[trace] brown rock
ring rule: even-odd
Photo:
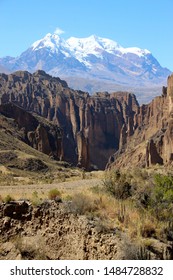
[[[123,142],[121,139],[120,149],[109,161],[108,168],[116,166],[120,167],[139,166],[150,166],[156,164],[162,164],[167,165],[172,163],[173,159],[173,74],[168,79],[168,87],[163,87],[163,91],[162,96],[156,97],[151,103],[147,105],[143,105],[139,108],[134,116],[135,129],[130,131],[129,137],[127,137],[126,129],[122,127],[123,141],[126,137],[127,140]],[[129,117],[129,122],[133,121]]]
[[[12,242],[7,242],[3,243],[0,247],[0,260],[21,260],[22,258],[22,257],[19,250],[18,250]]]
[[[20,131],[23,131],[23,135],[20,139],[34,148],[46,154],[51,155],[57,159],[63,158],[62,144],[62,140],[63,134],[61,129],[52,123],[49,122],[40,117],[34,116],[29,112],[26,111],[15,104],[11,103],[0,104],[0,113],[7,117],[14,119],[17,124]]]
[[[108,159],[111,154],[118,150],[121,137],[121,145],[126,143],[134,131],[137,122],[135,118],[139,106],[133,94],[119,92],[111,94],[106,93],[97,93],[91,97],[87,92],[75,91],[69,88],[66,83],[58,78],[54,78],[42,71],[38,71],[33,74],[26,72],[19,71],[9,75],[0,75],[0,81],[1,87],[0,94],[1,106],[6,106],[7,103],[12,102],[11,108],[10,112],[2,108],[1,112],[7,116],[14,117],[20,127],[24,127],[26,136],[26,141],[33,147],[44,153],[52,155],[56,155],[57,158],[62,159],[87,169],[93,168],[104,169]],[[58,127],[59,131],[52,133],[50,125],[42,124],[33,112],[45,118],[45,123],[48,121],[54,122],[51,127]],[[122,127],[127,127],[127,132],[125,137],[123,133]],[[23,110],[16,109],[15,105],[19,105]]]
[[[12,201],[4,205],[3,212],[3,216],[6,217],[6,216],[15,219],[24,219],[26,216],[28,219],[28,214],[30,214],[31,210],[31,208],[29,204],[27,202],[23,201]]]

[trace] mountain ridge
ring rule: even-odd
[[[19,70],[25,70],[32,73],[40,69],[45,71],[53,76],[58,76],[67,81],[70,87],[83,90],[80,79],[85,79],[85,89],[87,86],[88,80],[92,81],[91,92],[95,82],[101,84],[108,83],[107,91],[111,91],[113,86],[109,87],[109,83],[115,86],[112,91],[117,91],[117,86],[126,87],[127,91],[129,87],[135,88],[152,88],[159,87],[160,91],[157,94],[161,93],[161,87],[166,84],[166,79],[172,72],[168,69],[162,67],[152,53],[146,49],[141,49],[136,47],[124,48],[116,42],[112,40],[92,35],[86,38],[78,38],[72,37],[66,40],[56,34],[48,33],[45,37],[35,42],[25,51],[19,56],[15,58],[9,57],[0,58],[0,64],[12,72]],[[78,88],[75,88],[72,76],[78,81]],[[136,95],[139,99],[140,93]]]

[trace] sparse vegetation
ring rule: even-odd
[[[103,185],[105,186],[105,190],[115,197],[117,199],[126,199],[131,196],[131,186],[128,181],[125,174],[121,174],[119,170],[113,170],[105,172],[105,177],[103,181]]]
[[[172,175],[159,174],[158,172],[151,173],[141,169],[137,169],[132,171],[124,173],[116,170],[107,172],[106,173],[103,185],[105,192],[110,194],[115,200],[118,207],[116,206],[117,219],[119,223],[119,228],[128,232],[129,237],[134,240],[141,240],[144,238],[152,238],[164,240],[173,240],[173,227],[171,222],[173,214],[173,179]],[[145,249],[140,250],[144,256]],[[127,189],[126,186],[130,186]]]
[[[52,200],[56,199],[56,198],[61,196],[61,193],[58,189],[54,188],[56,189],[51,189],[48,194],[48,198]]]
[[[8,196],[7,194],[3,200],[5,203],[9,203],[9,202],[14,200],[14,198],[10,195],[8,193]]]
[[[13,241],[17,250],[19,251],[23,260],[46,260],[47,258],[44,249],[44,244],[42,244],[42,237],[40,236],[35,239],[37,240],[34,240],[34,243],[28,238],[21,237],[19,234]]]
[[[52,184],[49,187],[49,191],[43,190],[40,183],[40,189],[33,191],[31,195],[23,191],[18,198],[25,197],[29,198],[33,205],[40,205],[44,199],[48,198],[53,200],[59,197],[68,204],[68,211],[76,215],[84,215],[95,224],[97,231],[101,233],[111,232],[119,235],[124,234],[122,240],[124,256],[128,259],[150,259],[152,250],[152,240],[160,240],[166,244],[169,241],[173,240],[173,225],[171,211],[173,211],[173,176],[144,170],[137,169],[132,171],[111,171],[105,172],[105,176],[101,183],[96,183],[90,188],[90,179],[86,188],[78,186],[74,188],[62,189],[58,187],[50,188]],[[169,250],[160,253],[160,258],[167,259],[173,258]],[[9,202],[12,198],[8,196],[8,193],[5,194],[1,193],[1,200]],[[31,247],[28,251],[29,257],[35,257],[35,254]],[[76,175],[80,175],[77,179],[86,184],[81,178],[81,173],[75,173],[73,169],[71,172]],[[50,177],[43,174],[42,182],[44,182]],[[72,182],[74,182],[76,177],[72,176]],[[59,176],[55,174],[53,180]],[[87,175],[88,178],[92,175]],[[33,184],[33,189],[36,187]],[[24,258],[28,256],[23,256]]]
[[[122,257],[127,260],[150,260],[151,258],[149,250],[147,250],[147,248],[141,244],[138,244],[138,243],[131,240],[127,235],[127,234],[122,233],[124,234],[121,234],[122,242],[121,247],[122,253]]]
[[[73,213],[81,215],[87,214],[86,215],[90,213],[90,214],[93,213],[98,209],[96,204],[93,198],[87,194],[81,193],[77,193],[72,197],[72,201],[70,205],[70,209]]]
[[[173,209],[173,177],[169,175],[170,176],[166,175],[156,174],[154,177],[154,187],[152,188],[151,195],[149,203],[150,210],[152,214],[156,216],[158,220],[162,220],[166,222],[168,222],[172,221]]]
[[[31,201],[34,206],[37,206],[41,204],[42,200],[38,195],[38,192],[36,191],[35,190],[32,194],[32,196]]]

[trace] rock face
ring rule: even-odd
[[[62,130],[58,127],[48,122],[46,123],[44,119],[40,118],[39,119],[35,116],[16,105],[12,103],[5,103],[0,105],[0,114],[1,114],[7,117],[15,120],[18,130],[21,130],[21,136],[20,140],[21,140],[28,144],[39,151],[51,156],[52,156],[56,159],[61,159],[63,151],[62,150]]]
[[[63,260],[70,259],[84,260],[93,259],[118,259],[120,255],[118,249],[119,237],[110,232],[105,233],[96,228],[94,222],[90,221],[84,216],[75,215],[67,211],[67,205],[62,203],[57,203],[53,201],[47,201],[36,207],[32,207],[28,202],[11,202],[7,204],[0,204],[0,221],[1,235],[3,243],[0,246],[0,259],[53,259],[51,260],[59,259]],[[18,234],[18,240],[15,244],[16,237]]]
[[[98,217],[91,220],[85,216],[73,212],[70,205],[71,202],[59,202],[50,200],[46,200],[37,206],[33,206],[29,201],[13,201],[6,203],[0,203],[0,231],[1,235],[0,246],[0,260],[13,260],[17,259],[28,260],[109,260],[133,259],[138,259],[138,248],[133,241],[127,238],[126,234],[117,229],[105,228]],[[169,252],[169,257],[172,261],[172,249],[171,244],[164,243],[156,239],[152,239],[152,244],[150,247],[151,259],[167,259],[164,252]]]
[[[70,202],[60,202],[49,200],[45,200],[39,206],[34,206],[28,201],[13,201],[6,203],[0,203],[0,231],[1,235],[0,246],[0,260],[14,260],[18,259],[23,260],[104,260],[119,260],[138,259],[139,249],[133,241],[128,239],[126,234],[117,229],[105,228],[101,221],[98,217],[90,219],[83,215],[71,212]],[[168,259],[164,252],[169,252],[170,259],[172,260],[172,249],[171,244],[164,243],[154,238],[150,247],[151,253],[151,259]]]
[[[146,167],[156,164],[164,165],[168,165],[172,164],[173,158],[173,75],[168,77],[168,84],[167,88],[163,86],[163,91],[162,96],[155,98],[151,103],[147,105],[143,105],[138,109],[133,121],[135,125],[135,129],[132,133],[128,140],[123,143],[118,152],[113,155],[109,160],[107,167],[123,167],[133,165],[139,166]]]
[[[5,217],[9,217],[15,219],[22,220],[26,220],[24,219],[30,220],[31,218],[31,211],[32,209],[30,204],[24,201],[12,201],[4,205],[3,210],[3,216]]]
[[[131,135],[133,134],[137,124],[135,117],[139,109],[138,102],[133,94],[117,92],[112,94],[104,93],[97,93],[92,96],[85,92],[72,90],[68,87],[66,82],[48,75],[43,71],[39,70],[33,74],[26,72],[19,71],[9,75],[0,74],[0,98],[1,106],[7,106],[6,103],[12,102],[11,108],[14,110],[15,105],[23,108],[22,115],[12,112],[12,118],[14,116],[20,126],[25,127],[26,139],[31,146],[45,153],[49,154],[55,150],[58,158],[65,160],[86,169],[97,168],[104,169],[110,155],[112,154],[126,143]],[[30,120],[28,111],[43,117],[47,121],[51,122],[53,128],[48,131],[42,123]],[[4,114],[4,108],[0,111]],[[24,121],[27,125],[22,125]]]

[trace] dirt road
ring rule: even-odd
[[[84,189],[96,186],[102,184],[102,180],[97,178],[92,178],[94,179],[78,179],[80,180],[62,182],[49,184],[42,184],[20,185],[4,186],[0,186],[0,195],[3,196],[9,194],[16,196],[19,198],[18,196],[30,194],[31,195],[35,190],[39,194],[45,194],[51,189],[57,188],[58,190],[63,191],[74,192],[75,190],[78,191],[83,191]]]

